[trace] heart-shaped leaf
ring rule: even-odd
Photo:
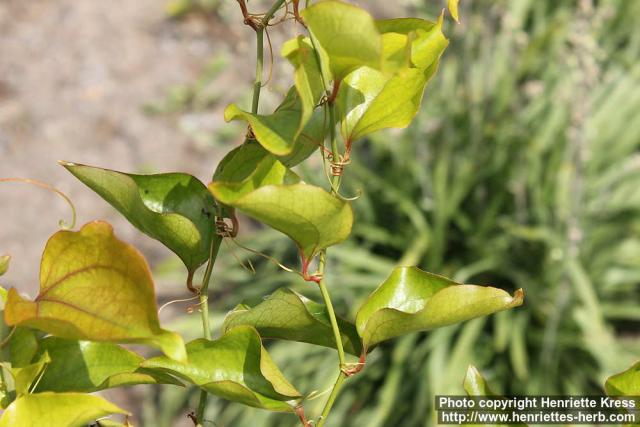
[[[11,257],[8,255],[3,255],[1,256],[0,257],[0,276],[4,275],[8,270]]]
[[[637,362],[627,370],[612,376],[607,379],[605,383],[605,390],[608,395],[613,396],[640,396],[640,362]]]
[[[487,315],[492,313],[521,305],[523,301],[523,291],[518,289],[512,297],[504,290],[491,287],[460,284],[441,276],[426,272],[414,267],[399,267],[371,294],[359,310],[356,319],[356,326],[366,349],[382,341],[412,332],[432,329]]]
[[[245,325],[254,326],[262,338],[272,338],[309,343],[332,348],[336,348],[335,341],[329,317],[325,306],[312,301],[290,289],[283,288],[278,290],[255,307],[240,305],[228,314],[224,322],[223,330],[227,331],[237,326]],[[338,322],[341,333],[344,350],[358,357],[361,353],[361,342],[354,325],[338,317]]]
[[[225,110],[225,121],[244,120],[248,122],[254,137],[266,150],[275,155],[285,164],[292,166],[307,158],[322,142],[325,123],[323,112],[318,110],[313,115],[313,106],[304,106],[302,101],[298,95],[295,88],[291,88],[283,101],[274,113],[267,115],[255,114],[242,110],[234,104],[229,105]]]
[[[76,393],[48,393],[27,394],[18,398],[5,410],[0,419],[0,427],[82,427],[99,418],[114,414],[128,414],[127,412],[98,396]]]
[[[165,357],[152,358],[144,362],[141,366],[158,369],[164,369],[169,373],[184,379],[217,396],[250,406],[269,410],[290,412],[295,409],[296,401],[301,395],[284,377],[261,344],[260,337],[255,329],[247,326],[239,326],[228,331],[220,339],[213,341],[198,339],[187,344],[188,363],[181,363]]]
[[[36,392],[52,391],[57,392],[83,392],[88,393],[114,387],[138,384],[157,384],[155,383],[182,385],[179,381],[162,372],[139,368],[144,358],[133,352],[111,343],[68,340],[55,337],[48,337],[40,342],[40,351],[48,354],[51,360],[39,381]]]
[[[301,119],[294,137],[297,138],[311,117],[316,106],[322,97],[325,91],[323,83],[322,76],[318,61],[312,45],[310,39],[300,36],[288,41],[283,46],[281,54],[289,60],[295,68],[294,79],[295,83],[295,87],[301,102]]]
[[[436,24],[417,19],[397,19],[377,22],[378,27],[383,31],[383,59],[385,71],[381,71],[367,67],[362,67],[349,74],[341,84],[338,94],[337,103],[341,119],[341,130],[346,141],[353,141],[379,130],[387,128],[402,128],[408,126],[419,110],[426,84],[435,71],[440,57],[448,43],[441,31],[442,17]],[[389,75],[388,70],[394,70],[393,74]]]
[[[34,331],[28,328],[17,327],[15,328],[9,328],[4,321],[4,308],[6,301],[7,294],[4,288],[0,287],[0,304],[1,308],[0,313],[0,340],[3,344],[0,350],[0,360],[10,363],[11,367],[18,368],[30,364],[37,352],[38,348],[38,344],[36,335]]]
[[[408,126],[418,111],[422,100],[426,80],[421,70],[413,68],[398,71],[392,78],[388,78],[383,72],[366,67],[362,67],[348,75],[341,85],[338,97],[338,107],[342,118],[342,130],[345,140],[354,141],[366,135],[385,128],[400,128]]]
[[[296,242],[302,255],[306,260],[310,260],[322,249],[345,240],[350,233],[353,221],[353,213],[350,204],[333,196],[321,188],[300,183],[292,185],[267,185],[256,188],[253,183],[246,181],[241,184],[221,182],[213,182],[209,187],[216,199],[225,204],[237,208],[246,214],[286,234]]]
[[[328,67],[331,71],[333,79],[340,81],[353,70],[363,66],[379,69],[381,65],[382,44],[380,35],[371,16],[365,10],[349,4],[333,0],[329,0],[316,3],[302,12],[302,16],[312,36],[318,41],[319,47],[323,52],[322,57],[328,57],[329,62]]]
[[[442,32],[444,17],[442,14],[435,23],[417,18],[397,18],[377,21],[376,26],[382,34],[383,44],[383,59],[387,65],[395,64],[398,69],[410,59],[410,67],[417,68],[423,70],[427,79],[431,76],[449,42]],[[405,57],[409,52],[409,58]],[[405,50],[402,52],[403,46]]]
[[[191,175],[180,173],[172,173],[152,175],[134,175],[100,168],[65,162],[63,166],[81,181],[92,189],[121,213],[140,231],[161,242],[181,258],[191,274],[208,259],[212,240],[218,238],[215,232],[215,203],[204,184]]]
[[[133,247],[117,239],[108,223],[97,221],[85,225],[79,232],[59,231],[50,238],[43,255],[40,273],[40,292],[34,302],[22,298],[14,287],[9,291],[4,315],[7,324],[32,327],[63,338],[84,340],[149,344],[161,348],[168,356],[181,360],[186,358],[184,345],[179,335],[160,328],[157,312],[154,287],[148,266],[143,256]]]

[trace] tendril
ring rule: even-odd
[[[188,298],[171,300],[164,304],[159,308],[158,313],[159,314],[167,307],[175,303],[186,302],[194,300],[199,298],[199,295],[195,295],[195,296]]]
[[[41,182],[37,180],[25,178],[0,178],[0,183],[4,182],[7,183],[23,183],[33,185],[44,189],[52,192],[60,196],[67,203],[71,210],[72,214],[71,224],[68,224],[65,220],[61,219],[58,223],[60,228],[65,230],[69,230],[75,228],[76,224],[77,215],[75,206],[71,200],[66,194],[54,187],[48,184]]]

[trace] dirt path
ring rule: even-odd
[[[96,218],[103,218],[113,222],[119,235],[141,247],[152,261],[169,255],[162,246],[140,235],[121,219],[104,203],[57,165],[56,161],[61,159],[129,171],[165,171],[184,170],[206,180],[210,174],[219,151],[213,145],[198,143],[179,130],[178,121],[185,117],[157,117],[145,115],[141,108],[144,103],[160,98],[171,85],[193,81],[213,54],[230,44],[219,35],[227,32],[199,19],[181,23],[167,21],[159,0],[88,0],[79,2],[74,0],[2,0],[0,4],[0,177],[28,177],[44,181],[65,191],[77,205],[80,223]],[[10,272],[4,279],[4,285],[15,286],[33,295],[37,289],[37,267],[45,239],[57,229],[58,219],[69,219],[69,210],[58,198],[42,190],[16,184],[3,184],[0,188],[0,253],[11,253],[14,258]],[[213,129],[220,124],[223,115],[218,111],[197,117],[197,125]],[[223,95],[229,99],[237,94],[238,84],[227,84]],[[235,80],[244,78],[243,73],[232,73]]]

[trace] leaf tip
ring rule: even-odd
[[[512,307],[516,307],[522,305],[524,301],[525,293],[523,289],[519,287],[514,293],[512,299],[513,297]]]

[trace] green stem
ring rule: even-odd
[[[209,321],[208,298],[208,290],[214,264],[221,244],[222,238],[215,236],[211,244],[209,258],[200,289],[199,294],[200,307],[204,338],[208,340],[212,339],[211,331]],[[197,427],[202,427],[207,403],[207,393],[205,390],[201,390],[196,414],[196,418],[198,421]]]
[[[262,86],[262,77],[264,65],[264,28],[260,27],[260,28],[256,30],[257,41],[256,60],[256,72],[253,91],[252,113],[256,114],[258,111],[259,99]]]
[[[265,29],[268,25],[270,20],[277,11],[283,4],[285,0],[278,0],[273,5],[266,13],[262,19],[256,30],[257,41],[256,50],[256,72],[253,91],[252,109],[252,113],[257,114],[258,110],[261,89],[263,83],[262,78],[264,67],[264,33]]]
[[[340,367],[341,371],[346,363],[346,360],[340,331],[331,299],[324,279],[320,279],[319,286],[322,297],[327,309],[335,340],[338,353]],[[326,250],[320,253],[319,273],[324,275],[324,267],[326,263]]]
[[[339,374],[333,387],[330,395],[317,422],[317,427],[322,427],[326,421],[344,381],[347,377],[343,370],[346,364],[346,360],[340,331],[331,299],[324,279],[319,281],[319,286],[330,320],[335,339],[339,360]],[[336,119],[334,102],[328,102],[330,124],[329,122],[332,154],[334,160],[339,159],[339,149],[336,136]],[[326,262],[326,249],[320,253],[319,272],[323,276]],[[340,176],[332,176],[332,193],[336,194],[340,185]]]
[[[330,395],[327,401],[320,417],[317,422],[316,427],[322,427],[327,419],[329,414],[338,395],[346,376],[342,371],[340,373],[334,385]]]

